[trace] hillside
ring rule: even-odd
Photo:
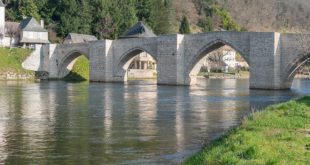
[[[193,0],[173,0],[173,4],[177,15],[177,19],[180,19],[180,15],[186,15],[189,19],[192,28],[194,32],[199,32],[202,30],[196,27],[197,23],[200,18],[204,17],[203,15],[199,15],[199,11],[204,5],[209,6],[217,6],[222,7],[229,12],[232,17],[240,26],[249,31],[256,31],[263,32],[268,31],[291,32],[304,32],[309,31],[310,19],[310,4],[308,0],[270,0],[266,1],[258,0]]]
[[[226,8],[231,14],[234,19],[243,27],[251,31],[273,31],[288,32],[305,31],[309,31],[310,20],[310,5],[309,0],[270,0],[266,1],[258,0],[218,0],[220,4]]]

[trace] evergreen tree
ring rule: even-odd
[[[84,34],[91,34],[91,29],[92,19],[90,5],[88,0],[79,0],[81,1],[78,5],[81,7],[80,10],[82,12],[78,12],[77,16],[79,17],[79,21],[78,32]]]
[[[54,12],[56,8],[55,3],[57,4],[57,1],[45,0],[34,0],[34,1],[37,6],[39,15],[40,15],[43,20],[44,18],[45,24],[49,24],[53,22],[52,20]]]
[[[172,15],[171,5],[169,0],[159,0],[154,3],[154,7],[155,23],[152,28],[156,34],[166,34],[171,32],[172,31],[171,27],[172,27],[171,19]]]
[[[57,9],[59,11],[63,11],[58,13],[60,18],[59,23],[57,29],[56,29],[59,35],[64,37],[65,36],[69,33],[72,32],[78,33],[78,28],[80,23],[79,18],[76,14],[79,12],[79,8],[77,3],[76,0],[66,0],[64,1],[60,1],[59,5]]]
[[[214,30],[214,28],[212,20],[210,17],[206,17],[204,18],[203,18],[199,20],[197,25],[203,29],[203,32],[209,32]]]
[[[117,23],[118,28],[115,35],[115,38],[119,36],[127,30],[136,23],[137,23],[138,20],[136,16],[135,4],[135,0],[118,0],[117,6],[114,7],[118,9],[116,13],[120,13],[119,14],[115,14],[115,20]],[[112,13],[112,16],[114,16],[114,13]]]
[[[182,16],[184,17],[182,18],[180,26],[179,31],[181,34],[190,34],[191,32],[190,33],[190,28],[188,20],[186,16]]]
[[[136,3],[136,14],[139,21],[142,21],[149,25],[150,27],[154,27],[155,23],[154,2],[156,1],[152,0],[137,0]]]
[[[19,19],[18,6],[18,0],[14,0],[10,1],[7,2],[3,1],[7,6],[6,7],[6,19],[12,21],[17,21]]]
[[[18,9],[19,17],[22,18],[24,16],[33,17],[37,20],[40,20],[40,15],[38,13],[38,9],[34,1],[35,0],[19,0],[18,5]]]
[[[92,12],[91,10],[93,17],[94,15],[93,26],[93,33],[100,39],[113,39],[114,37],[114,32],[116,28],[116,24],[114,23],[113,18],[110,13],[108,9],[112,8],[112,1],[108,0],[93,0],[92,2],[91,0]]]

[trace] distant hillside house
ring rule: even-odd
[[[65,37],[64,42],[64,44],[82,43],[88,42],[90,41],[94,41],[98,40],[95,36],[91,35],[82,34],[70,33]]]
[[[9,47],[23,46],[25,48],[35,48],[36,43],[37,44],[41,45],[50,43],[48,39],[48,32],[44,27],[44,23],[42,19],[40,23],[40,25],[34,18],[28,17],[30,18],[24,18],[20,23],[16,22],[6,22],[5,19],[5,7],[7,7],[3,4],[2,0],[0,0],[0,46]]]

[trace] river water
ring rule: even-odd
[[[131,82],[127,84],[93,83],[69,83],[58,81],[36,83],[16,82],[0,82],[0,164],[17,165],[29,164],[34,165],[84,165],[129,164],[177,164],[192,154],[200,150],[203,145],[220,136],[231,127],[238,125],[244,116],[265,106],[305,95],[310,93],[310,80],[295,80],[292,90],[282,91],[271,91],[249,90],[249,80],[207,80],[201,79],[197,85],[192,87],[158,86],[151,82]]]

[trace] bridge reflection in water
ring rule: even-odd
[[[189,87],[161,86],[146,84],[139,82],[130,82],[134,84],[117,84],[83,83],[71,84],[63,82],[28,83],[8,82],[0,82],[0,164],[107,164],[145,164],[154,163],[158,164],[177,163],[189,155],[199,150],[203,144],[222,135],[227,129],[238,124],[243,117],[251,112],[251,108],[259,109],[267,105],[287,100],[308,93],[310,80],[296,80],[292,91],[257,91],[248,89],[249,84],[248,80],[200,80],[197,85]]]

